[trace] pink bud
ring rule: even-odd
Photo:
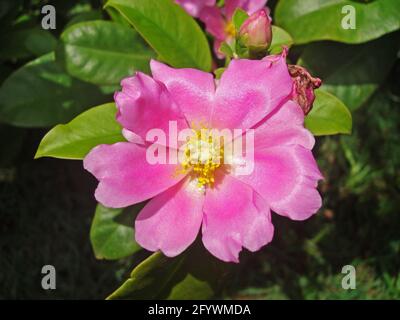
[[[272,20],[269,15],[269,10],[267,7],[266,9],[262,9],[256,12],[249,17],[245,21],[242,25],[239,31],[239,36],[243,44],[248,47],[262,48],[266,49],[270,46],[272,38],[272,34],[271,25]]]
[[[311,76],[309,72],[304,68],[297,65],[288,65],[288,69],[293,81],[292,99],[298,103],[302,109],[305,115],[311,111],[315,97],[314,90],[321,86],[322,82],[319,78],[315,78]]]

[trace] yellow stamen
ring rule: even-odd
[[[226,34],[230,37],[234,38],[236,34],[235,26],[234,25],[232,21],[230,21],[226,23],[224,30]]]
[[[213,138],[213,134],[210,130],[203,127],[202,129],[192,129],[194,133],[187,142],[183,153],[184,157],[183,161],[181,162],[182,172],[186,172],[190,171],[193,178],[197,180],[197,185],[199,188],[212,187],[215,181],[214,176],[216,170],[222,165],[224,154],[224,150],[220,142]]]

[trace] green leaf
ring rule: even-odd
[[[121,141],[126,141],[122,135],[122,128],[115,118],[117,110],[114,103],[108,103],[90,109],[76,117],[70,122],[66,124],[56,126],[48,132],[42,140],[36,153],[35,158],[46,157],[51,157],[67,159],[83,159],[91,149],[100,144],[112,144]]]
[[[352,119],[350,111],[346,107],[338,98],[329,93],[319,89],[315,91],[316,97],[313,108],[312,109],[305,119],[305,125],[315,136],[326,135],[332,135],[341,133],[344,134],[350,134],[352,129]]]
[[[151,49],[145,47],[138,35],[133,29],[114,22],[104,21],[89,21],[75,24],[63,32],[61,36],[61,44],[58,48],[56,54],[57,61],[60,61],[69,74],[82,80],[101,85],[107,85],[118,84],[122,78],[132,74],[137,70],[145,72],[149,72],[149,62],[152,55]]]
[[[334,94],[348,106],[351,111],[355,110],[367,101],[385,79],[390,71],[397,57],[397,53],[400,48],[400,32],[396,32],[388,35],[377,40],[360,45],[347,45],[339,43],[327,42],[314,43],[307,46],[304,51],[300,59],[299,63],[307,68],[313,76],[320,77],[323,81],[323,89]]]
[[[153,48],[165,62],[176,68],[182,68],[187,67],[200,69],[206,71],[210,71],[211,67],[211,54],[207,38],[195,20],[186,13],[181,7],[170,0],[110,0],[106,3],[106,7],[112,7],[119,11]]]
[[[103,103],[110,99],[96,87],[73,78],[65,73],[54,61],[54,53],[49,53],[25,65],[13,73],[5,80],[0,88],[0,120],[9,124],[25,127],[39,127],[50,126],[59,123],[68,121],[81,112],[89,107]]]
[[[288,48],[293,44],[293,40],[289,33],[286,32],[286,31],[279,27],[273,25],[272,28],[272,42],[269,50],[271,55],[272,54],[278,54],[282,52],[282,46],[287,46]]]
[[[17,28],[3,33],[0,37],[0,42],[3,44],[0,48],[0,58],[4,60],[12,60],[28,58],[33,56],[37,57],[53,51],[56,47],[57,41],[53,35],[48,31],[36,27],[34,28],[30,27],[25,29]]]
[[[111,7],[107,7],[106,10],[107,13],[113,22],[124,25],[125,26],[130,26],[129,22],[115,9]]]
[[[228,43],[224,42],[220,45],[219,51],[223,53],[229,58],[233,57],[234,55],[234,53],[231,47]]]
[[[360,43],[372,40],[378,38],[383,35],[399,29],[400,27],[400,13],[398,0],[379,0],[368,3],[363,3],[347,0],[331,0],[327,1],[315,0],[280,0],[275,11],[275,18],[276,24],[282,27],[291,34],[296,44],[302,44],[318,40],[333,40],[348,43]],[[356,17],[356,29],[346,29],[342,27],[342,20],[348,13],[342,13],[342,8],[347,5],[353,6]]]
[[[65,24],[64,30],[72,26],[73,25],[78,23],[91,21],[98,20],[102,20],[102,11],[98,10],[93,10],[86,12],[82,12],[75,15],[70,19],[66,25]]]
[[[134,231],[133,226],[135,217],[142,207],[143,206],[135,206],[122,209],[117,209],[107,208],[98,203],[90,232],[90,238],[95,255],[97,259],[107,259],[112,260],[126,257],[140,250],[142,248],[134,241]]]
[[[232,19],[236,32],[238,32],[239,31],[241,26],[244,22],[249,16],[247,13],[247,12],[240,8],[237,8],[234,13]]]
[[[227,265],[213,257],[205,250],[201,243],[197,242],[182,254],[174,258],[168,258],[159,252],[152,255],[137,266],[132,272],[129,279],[124,282],[121,286],[107,298],[111,300],[120,299],[210,299],[219,293],[224,277],[227,273]]]

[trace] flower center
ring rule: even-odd
[[[224,155],[224,151],[223,147],[218,139],[215,139],[212,133],[209,129],[203,129],[199,130],[193,130],[194,134],[188,140],[184,149],[183,160],[181,163],[182,169],[186,172],[190,170],[193,178],[197,179],[197,186],[202,189],[206,187],[212,187],[214,183],[214,173],[222,164]]]
[[[230,21],[226,23],[225,26],[224,30],[227,36],[231,38],[234,38],[236,34],[235,26],[234,25],[232,21]]]

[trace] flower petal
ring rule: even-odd
[[[144,140],[146,140],[146,134],[152,129],[162,129],[168,139],[169,125],[170,121],[176,121],[178,131],[188,127],[185,119],[178,107],[171,98],[170,94],[165,86],[161,83],[142,73],[138,72],[136,76],[127,78],[121,81],[122,88],[122,92],[116,92],[114,98],[118,108],[117,119],[125,129],[133,132],[138,135]]]
[[[204,198],[204,194],[198,190],[195,186],[186,179],[152,199],[142,210],[139,214],[135,222],[135,233],[136,241],[144,248],[151,251],[161,250],[167,256],[172,257],[177,255],[184,251],[196,238],[200,228],[203,214],[202,209]]]
[[[263,119],[283,102],[290,95],[292,88],[292,80],[288,72],[284,54],[275,61],[266,60],[248,60],[244,59],[232,61],[225,72],[223,73],[216,91],[215,105],[212,117],[213,128],[245,129],[250,128]]]
[[[160,164],[151,165],[146,158],[146,148],[130,142],[121,142],[111,145],[100,145],[91,150],[84,160],[84,168],[93,174],[99,181],[95,194],[96,199],[105,206],[115,208],[128,206],[148,199],[160,193],[179,182],[183,175],[177,176],[178,165]]]
[[[225,33],[225,21],[223,17],[219,8],[217,7],[205,7],[201,12],[199,16],[199,19],[206,25],[206,29],[208,33],[209,33],[217,39],[221,41],[225,39],[226,34]]]
[[[180,6],[184,8],[187,13],[194,17],[198,17],[199,14],[204,7],[209,6],[214,6],[216,1],[217,0],[175,0]]]
[[[304,119],[304,115],[300,106],[296,103],[289,100],[271,113],[264,122],[255,128],[255,149],[259,151],[264,148],[287,145],[300,145],[311,150],[315,143],[314,137],[303,125]]]
[[[288,100],[280,107],[274,110],[262,123],[264,123],[268,126],[271,125],[278,126],[287,125],[294,126],[298,125],[303,126],[304,124],[304,114],[300,106],[295,102],[291,100]]]
[[[323,178],[312,155],[311,151],[300,146],[283,146],[264,149],[254,154],[254,171],[249,175],[241,175],[236,177],[250,186],[266,200],[271,209],[281,215],[286,216],[294,220],[305,220],[318,211],[322,204],[321,197],[316,189],[318,180]]]
[[[204,213],[204,218],[202,232],[203,236],[202,239],[205,246],[213,255],[224,261],[228,261],[238,262],[239,253],[243,246],[251,251],[256,251],[271,241],[273,236],[273,226],[271,222],[269,209],[264,201],[247,185],[229,175],[217,178],[221,181],[213,188],[207,190],[203,209]]]
[[[135,133],[127,129],[123,128],[122,130],[122,134],[125,139],[130,142],[143,145],[145,143],[142,138]]]
[[[187,68],[181,69],[177,69],[171,68],[159,62],[152,60],[150,64],[154,79],[155,79],[164,83],[171,95],[173,100],[177,103],[184,114],[189,124],[209,121],[215,89],[214,79],[211,73],[207,73],[199,70]]]

